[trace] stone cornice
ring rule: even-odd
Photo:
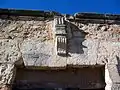
[[[0,18],[8,19],[11,19],[12,16],[18,17],[19,15],[21,21],[21,15],[22,17],[22,18],[26,18],[27,20],[28,17],[32,17],[34,20],[37,16],[37,18],[41,18],[41,17],[45,19],[54,18],[54,16],[61,16],[63,15],[57,12],[51,11],[46,11],[32,10],[24,10],[10,9],[4,9],[0,8]],[[11,18],[9,18],[9,17],[10,17]]]
[[[28,16],[43,17],[48,17],[61,16],[65,16],[61,14],[60,13],[52,11],[47,11],[33,10],[26,10],[12,9],[4,9],[0,8],[0,15],[4,15],[17,16]],[[74,17],[75,20],[84,19],[96,19],[111,20],[120,20],[120,14],[105,14],[91,13],[76,13],[72,16],[68,14],[66,14],[67,18],[70,19],[72,19],[68,17],[70,16],[73,17],[72,20]]]
[[[118,24],[119,23],[120,25],[120,15],[118,14],[119,15],[113,14],[104,14],[90,13],[76,13],[72,16],[73,15],[68,15],[68,14],[65,16],[67,20],[75,22],[73,21],[77,22],[88,23],[95,23],[108,24],[115,24],[113,23]]]

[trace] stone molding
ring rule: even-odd
[[[59,55],[63,55],[63,56],[67,55],[67,35],[65,22],[64,17],[62,17],[58,16],[59,17],[55,17],[54,21],[55,23],[55,30],[56,38],[57,48],[56,46],[57,50],[57,54]]]

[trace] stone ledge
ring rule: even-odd
[[[91,13],[77,13],[73,16],[75,16],[75,18],[82,18],[87,19],[85,18],[94,19],[101,19],[114,20],[120,20],[120,15],[110,14],[105,14]]]
[[[76,21],[76,22],[87,23],[93,23],[106,24],[106,23],[109,24],[117,24],[115,23],[119,24],[120,22],[120,15],[118,14],[119,15],[113,14],[105,14],[91,13],[76,13],[73,15],[68,15],[67,13],[66,17],[68,21],[69,20],[73,22]]]
[[[6,19],[7,18],[10,16],[28,16],[39,17],[50,18],[54,18],[54,16],[63,16],[59,13],[54,11],[46,11],[32,10],[24,10],[10,9],[4,9],[0,8],[0,15],[6,15]]]

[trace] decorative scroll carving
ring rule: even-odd
[[[67,53],[67,36],[65,35],[67,35],[66,31],[66,27],[64,17],[56,17],[55,20],[55,25],[56,35],[57,49],[57,54],[59,55],[63,55],[64,57]]]

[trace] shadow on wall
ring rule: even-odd
[[[69,39],[68,39],[68,51],[69,53],[77,53],[77,54],[83,54],[84,52],[83,48],[88,48],[82,44],[85,41],[85,37],[88,33],[84,32],[85,31],[78,28],[79,27],[71,23],[69,23],[70,25],[69,26],[70,26],[70,29],[68,29],[67,33],[68,33],[68,37]],[[70,30],[71,30],[71,31]],[[70,36],[71,35],[71,36]]]
[[[117,67],[119,75],[120,77],[120,58],[117,56],[116,56],[118,64]]]

